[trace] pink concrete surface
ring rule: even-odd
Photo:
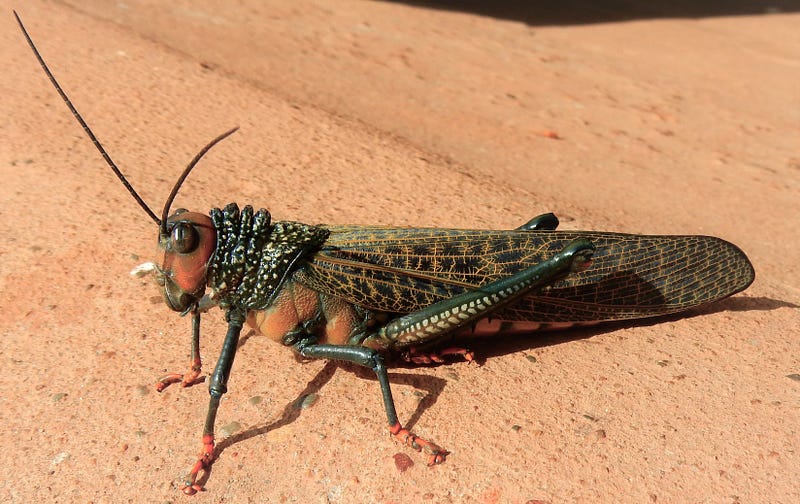
[[[366,371],[321,362],[297,363],[290,352],[250,332],[241,346],[218,420],[223,436],[221,453],[195,502],[487,503],[566,502],[800,502],[800,380],[800,267],[800,13],[776,10],[740,14],[720,6],[691,17],[674,11],[580,2],[587,10],[532,9],[525,17],[507,1],[508,10],[448,9],[381,1],[21,1],[1,1],[0,18],[0,222],[0,424],[2,431],[0,502],[190,502],[177,489],[198,451],[208,394],[205,386],[154,392],[155,377],[187,365],[190,323],[167,310],[153,281],[129,277],[132,267],[157,257],[156,228],[124,191],[50,86],[17,28],[10,9],[17,9],[52,69],[107,149],[151,207],[160,208],[180,170],[209,139],[237,124],[241,130],[214,149],[189,178],[175,204],[200,211],[232,201],[270,208],[276,219],[339,223],[507,229],[549,210],[562,217],[562,228],[661,234],[711,234],[733,241],[749,254],[757,271],[756,283],[744,293],[687,316],[639,324],[476,342],[485,364],[390,369],[400,419],[452,452],[444,464],[433,468],[387,435],[377,382]],[[226,327],[220,311],[204,317],[202,343],[207,373],[212,369]],[[309,408],[297,409],[295,402],[310,392],[318,397]]]

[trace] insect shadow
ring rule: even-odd
[[[800,306],[791,302],[765,297],[748,297],[740,296],[729,298],[684,312],[638,320],[605,322],[596,326],[577,327],[565,330],[549,330],[533,332],[529,334],[507,334],[490,337],[478,337],[462,340],[461,343],[466,345],[475,352],[477,361],[482,364],[494,357],[586,339],[628,328],[653,326],[723,312],[770,311],[782,308],[800,308]]]
[[[783,307],[798,308],[797,304],[765,297],[737,297],[728,299],[697,309],[692,312],[627,322],[613,322],[593,327],[579,327],[568,330],[539,331],[528,334],[510,334],[491,337],[476,337],[459,340],[476,352],[476,359],[479,364],[484,364],[496,357],[590,338],[630,327],[650,326],[697,316],[727,311],[769,311]],[[299,405],[308,395],[319,393],[339,369],[355,374],[359,378],[371,381],[377,381],[374,374],[368,370],[352,364],[329,360],[298,394],[296,398],[286,404],[279,417],[263,425],[244,430],[221,440],[217,446],[218,456],[229,447],[291,424],[301,416],[303,408]],[[406,363],[398,359],[388,360],[387,365],[395,371],[389,374],[392,383],[406,385],[426,392],[406,422],[411,429],[421,418],[425,411],[434,406],[449,380],[430,375],[396,372],[401,369],[446,366],[452,363],[424,365]],[[202,486],[209,480],[213,469],[211,465],[200,478],[199,482]],[[257,335],[254,331],[248,331],[238,343],[241,348],[250,338]]]
[[[758,311],[769,311],[781,308],[800,308],[800,305],[788,301],[759,296],[752,297],[748,296],[738,296],[725,299],[713,304],[707,306],[699,307],[689,316],[710,314],[727,311],[735,312]]]
[[[252,438],[257,437],[291,424],[301,416],[303,408],[299,405],[308,395],[318,393],[331,379],[338,368],[357,375],[358,377],[372,381],[377,381],[374,374],[363,368],[353,364],[334,361],[327,361],[323,367],[308,383],[295,399],[287,403],[279,417],[263,425],[257,426],[232,435],[220,441],[216,446],[217,456],[221,454],[228,448]],[[393,384],[401,384],[424,390],[426,393],[406,423],[410,428],[421,418],[425,411],[434,405],[446,386],[447,380],[434,376],[392,372],[389,376]],[[212,464],[198,480],[199,484],[204,485],[210,477],[214,467]]]
[[[318,392],[333,376],[338,365],[335,361],[328,361],[323,367],[298,395],[295,399],[286,404],[281,414],[278,418],[263,425],[247,429],[221,440],[216,446],[217,458],[229,447],[288,425],[295,421],[303,413],[299,403],[307,396]],[[210,465],[198,480],[198,484],[205,485],[211,476],[214,466]]]

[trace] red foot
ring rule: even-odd
[[[214,460],[214,450],[215,444],[213,435],[207,435],[203,437],[203,448],[199,458],[192,468],[188,478],[181,489],[184,494],[189,496],[193,495],[199,491],[205,490],[201,485],[197,483],[198,474],[202,471],[206,472]]]
[[[403,444],[411,447],[417,451],[424,451],[428,456],[427,465],[430,466],[444,462],[446,457],[450,453],[433,443],[418,437],[407,429],[403,428],[399,422],[389,427],[391,434]]]
[[[167,388],[171,384],[180,382],[182,387],[187,387],[204,382],[205,378],[204,376],[200,377],[201,370],[201,366],[200,362],[192,362],[189,373],[182,374],[176,373],[172,373],[165,375],[159,379],[156,385],[156,391],[161,392]]]
[[[474,353],[466,348],[456,347],[448,347],[437,351],[429,352],[421,352],[413,347],[407,352],[402,353],[401,357],[404,361],[416,364],[431,364],[433,363],[440,364],[445,362],[444,356],[455,355],[460,356],[468,363],[476,362]]]

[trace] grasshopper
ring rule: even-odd
[[[397,417],[383,355],[395,353],[414,363],[442,362],[444,356],[455,354],[472,361],[472,353],[460,347],[432,348],[458,335],[521,332],[653,317],[680,312],[725,298],[746,289],[754,279],[753,266],[737,246],[718,238],[706,236],[653,236],[591,231],[557,231],[558,219],[552,214],[541,215],[515,229],[503,231],[361,226],[327,226],[285,221],[273,222],[268,210],[232,204],[203,213],[169,209],[184,180],[208,150],[235,131],[236,127],[215,138],[196,155],[175,183],[159,217],[143,201],[116,166],[53,76],[15,11],[22,32],[51,83],[112,170],[158,228],[158,245],[165,255],[160,266],[151,263],[142,270],[154,273],[169,308],[193,319],[190,370],[164,376],[156,384],[159,391],[176,382],[186,387],[202,381],[199,346],[201,313],[211,305],[224,310],[228,328],[219,359],[209,381],[210,400],[202,438],[202,451],[181,489],[190,496],[203,488],[197,477],[207,472],[215,457],[214,426],[220,400],[225,393],[241,330],[246,324],[306,359],[333,359],[371,368],[377,376],[391,434],[405,445],[426,453],[429,465],[442,463],[449,452],[403,427]]]

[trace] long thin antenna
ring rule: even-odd
[[[163,210],[160,224],[162,236],[167,234],[167,222],[169,215],[170,207],[175,198],[180,187],[194,167],[207,152],[215,145],[219,142],[232,134],[240,128],[237,126],[218,136],[207,144],[204,148],[199,151],[185,169],[178,179],[166,201]]]
[[[161,227],[162,221],[157,216],[148,206],[129,183],[105,150],[82,117],[78,112],[57,81],[40,54],[33,42],[16,11],[12,11],[29,45],[47,76],[71,112],[107,163],[111,168],[125,187],[147,214],[153,220]]]

